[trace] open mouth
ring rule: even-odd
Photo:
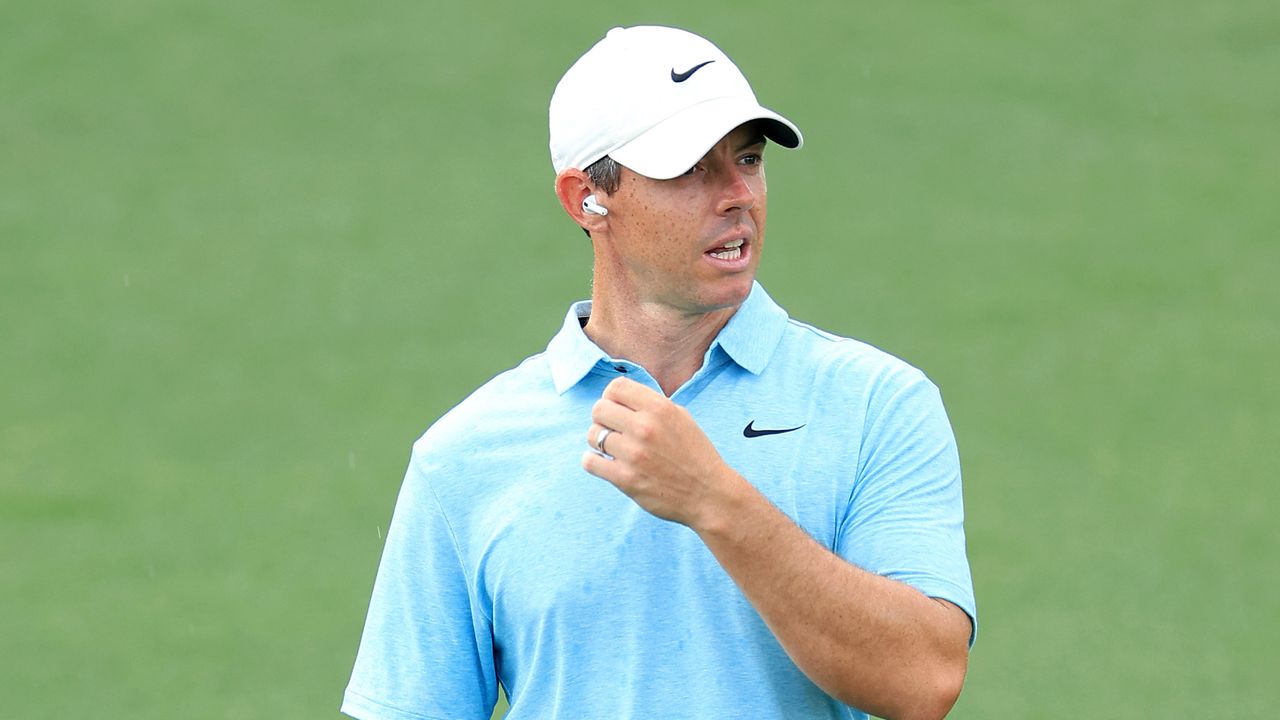
[[[721,246],[708,251],[707,254],[715,258],[726,261],[732,261],[740,258],[743,252],[742,247],[745,243],[744,239],[739,238],[728,242]]]

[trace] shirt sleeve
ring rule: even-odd
[[[388,532],[352,676],[340,711],[361,720],[421,720],[488,719],[498,697],[491,623],[473,595],[451,526],[430,484],[441,469],[416,450],[407,471]]]
[[[961,479],[956,441],[936,386],[914,368],[904,377],[900,374],[879,384],[871,392],[854,486],[836,540],[836,553],[863,569],[909,584],[928,596],[944,599],[962,608],[973,621],[972,645],[977,629],[976,606],[965,548]]]

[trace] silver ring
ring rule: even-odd
[[[595,443],[596,448],[603,454],[608,454],[605,450],[605,442],[609,434],[613,432],[612,430],[606,427],[603,427],[596,436]]]

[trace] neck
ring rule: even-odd
[[[701,366],[706,352],[717,335],[736,311],[737,306],[700,313],[685,313],[657,302],[618,302],[593,290],[592,314],[584,329],[588,337],[612,357],[625,358],[640,365],[654,378],[668,397],[692,377]]]

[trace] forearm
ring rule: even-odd
[[[756,609],[797,666],[821,688],[839,700],[885,718],[938,718],[946,714],[958,695],[967,664],[968,618],[950,603],[929,598],[909,586],[860,569],[817,543],[737,474],[727,485],[733,491],[693,528]]]
[[[594,408],[585,441],[612,458],[592,452],[583,453],[583,469],[612,483],[652,514],[693,528],[744,593],[798,667],[822,689],[845,703],[890,719],[939,718],[946,714],[958,695],[964,677],[971,626],[965,612],[945,601],[931,599],[911,587],[860,569],[818,544],[724,462],[687,410],[650,388],[623,377],[611,382]]]

